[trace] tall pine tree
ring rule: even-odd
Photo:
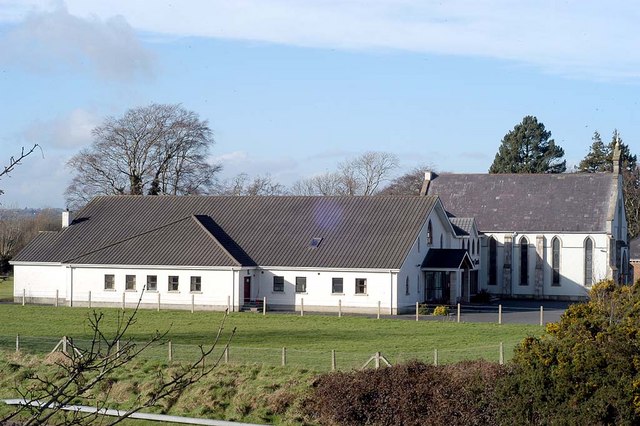
[[[624,144],[617,129],[613,131],[611,142],[607,146],[603,143],[599,133],[595,130],[592,140],[592,144],[589,151],[583,160],[576,167],[576,171],[585,173],[608,172],[613,172],[613,153],[616,140],[620,143],[622,166],[623,171],[632,172],[637,168],[637,159],[636,155],[632,155],[628,145]]]
[[[545,130],[545,126],[533,116],[525,116],[520,124],[518,124],[504,136],[493,163],[489,169],[489,173],[563,173],[566,169],[566,161],[561,159],[564,155],[564,150],[551,139],[551,132]]]

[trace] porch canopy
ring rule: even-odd
[[[473,270],[473,263],[466,249],[430,249],[422,262],[421,267],[425,277],[425,287],[424,296],[425,302],[446,303],[454,303],[455,301],[462,300],[468,301],[470,296],[469,275],[469,270]]]

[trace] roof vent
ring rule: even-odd
[[[312,248],[317,248],[320,244],[323,239],[322,237],[315,237],[311,239],[310,246]]]

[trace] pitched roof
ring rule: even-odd
[[[400,268],[427,217],[439,200],[435,197],[281,197],[149,196],[113,196],[96,198],[80,211],[71,225],[49,239],[31,243],[14,258],[14,262],[67,262],[83,264],[230,266],[238,265],[351,268]],[[321,244],[311,248],[311,239],[322,238]]]
[[[472,234],[473,230],[474,218],[468,218],[448,217],[451,223],[457,236],[467,236]]]
[[[430,182],[428,194],[440,197],[446,209],[456,216],[467,217],[474,217],[479,231],[579,232],[607,232],[607,222],[611,217],[617,195],[618,183],[618,175],[610,173],[578,174],[442,174]]]
[[[441,249],[431,248],[420,266],[425,269],[460,269],[466,261],[468,267],[472,267],[472,263],[470,258],[466,249]]]

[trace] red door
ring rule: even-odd
[[[246,303],[250,302],[251,298],[251,278],[250,276],[246,276],[245,278],[244,276],[244,303]]]

